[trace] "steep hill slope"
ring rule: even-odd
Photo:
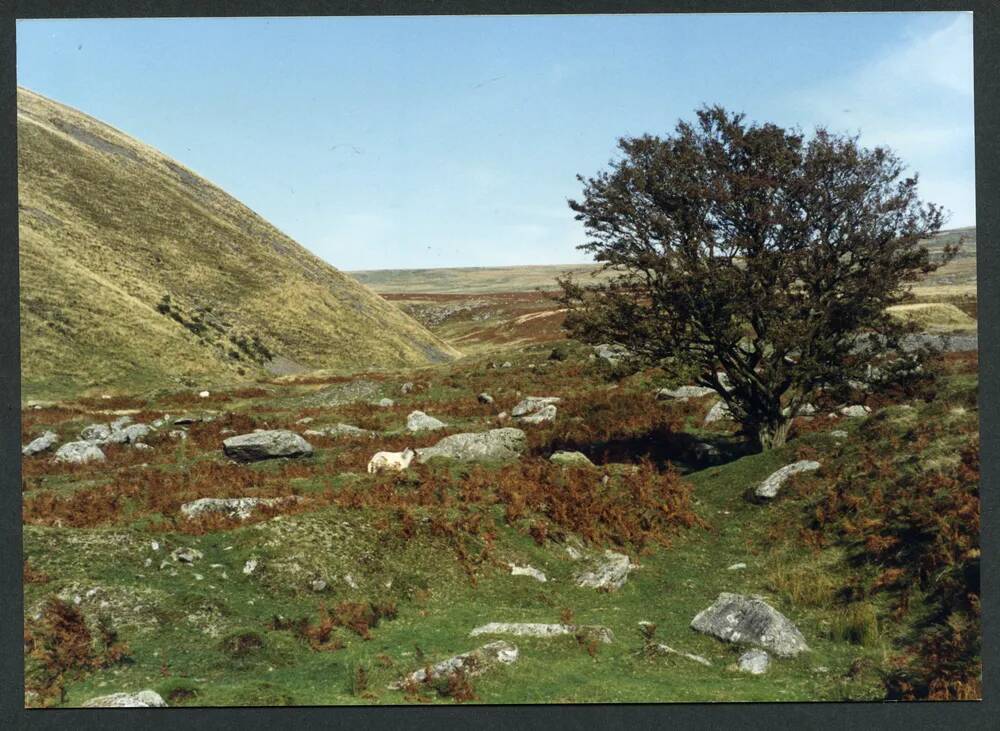
[[[18,89],[18,111],[22,366],[22,386],[24,398],[69,395],[86,389],[122,389],[183,382],[195,385],[283,371],[320,368],[348,371],[418,365],[449,360],[459,354],[396,307],[316,257],[220,189],[159,152],[90,117],[24,89]]]

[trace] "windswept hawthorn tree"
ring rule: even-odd
[[[697,382],[718,391],[750,439],[764,450],[784,444],[791,420],[819,387],[835,388],[852,379],[864,379],[868,366],[904,355],[900,341],[909,329],[886,313],[886,307],[906,301],[908,286],[955,255],[956,246],[935,261],[920,241],[942,228],[942,208],[917,199],[917,176],[904,177],[904,164],[887,148],[863,149],[856,139],[817,129],[811,138],[773,124],[748,124],[743,116],[716,106],[699,109],[696,123],[680,122],[669,137],[646,136],[619,139],[622,158],[584,184],[583,201],[568,201],[590,236],[579,248],[592,254],[613,277],[595,285],[562,278],[559,300],[568,310],[565,327],[571,336],[589,343],[612,342],[626,346],[638,359],[698,374]]]

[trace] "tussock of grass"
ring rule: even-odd
[[[947,331],[968,330],[976,328],[976,321],[952,303],[913,303],[894,306],[887,309],[890,314],[900,319],[915,323],[923,329],[933,331]]]
[[[874,605],[866,602],[850,603],[836,614],[832,621],[830,629],[830,636],[835,640],[847,642],[867,647],[875,645],[880,637],[878,610]]]

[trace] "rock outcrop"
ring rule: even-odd
[[[134,693],[117,693],[91,698],[81,705],[85,708],[134,708],[167,707],[167,704],[161,696],[152,690],[144,690]]]
[[[286,497],[266,498],[249,497],[237,498],[203,498],[181,505],[180,512],[188,519],[196,518],[202,515],[213,513],[223,514],[229,517],[244,520],[250,517],[255,510],[260,507],[271,507],[298,500],[298,496],[284,496]]]
[[[32,456],[49,450],[56,445],[59,441],[58,435],[54,432],[50,431],[46,431],[45,433],[30,442],[21,449],[24,456]]]
[[[416,450],[418,461],[422,463],[434,458],[441,457],[466,462],[517,459],[526,447],[526,436],[523,430],[507,427],[481,432],[456,434],[445,437],[433,446]]]
[[[606,550],[603,555],[590,570],[581,572],[575,577],[577,586],[608,591],[616,590],[623,586],[632,568],[632,564],[626,555]]]
[[[87,441],[68,442],[62,446],[55,452],[54,461],[58,462],[76,464],[83,464],[91,462],[103,462],[106,458],[103,452],[95,443]]]
[[[390,689],[398,690],[410,685],[415,685],[447,676],[460,670],[470,676],[475,676],[501,665],[508,665],[517,661],[519,653],[517,647],[503,640],[499,640],[487,644],[473,651],[454,656],[429,667],[419,669],[400,680],[388,685]]]
[[[493,622],[475,628],[470,632],[470,636],[488,635],[503,635],[522,636],[540,638],[549,638],[568,635],[585,635],[605,644],[611,644],[614,640],[614,634],[609,628],[597,625],[555,624],[537,623],[515,623]]]

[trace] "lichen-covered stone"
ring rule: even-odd
[[[418,461],[425,462],[433,458],[440,457],[467,462],[517,459],[526,447],[526,436],[523,430],[507,427],[481,432],[457,434],[445,437],[433,446],[416,450]]]
[[[724,592],[720,594],[712,605],[696,615],[691,624],[692,629],[718,638],[727,642],[752,645],[769,650],[782,657],[791,657],[809,649],[800,631],[789,619],[765,602],[761,597],[742,595]]]

